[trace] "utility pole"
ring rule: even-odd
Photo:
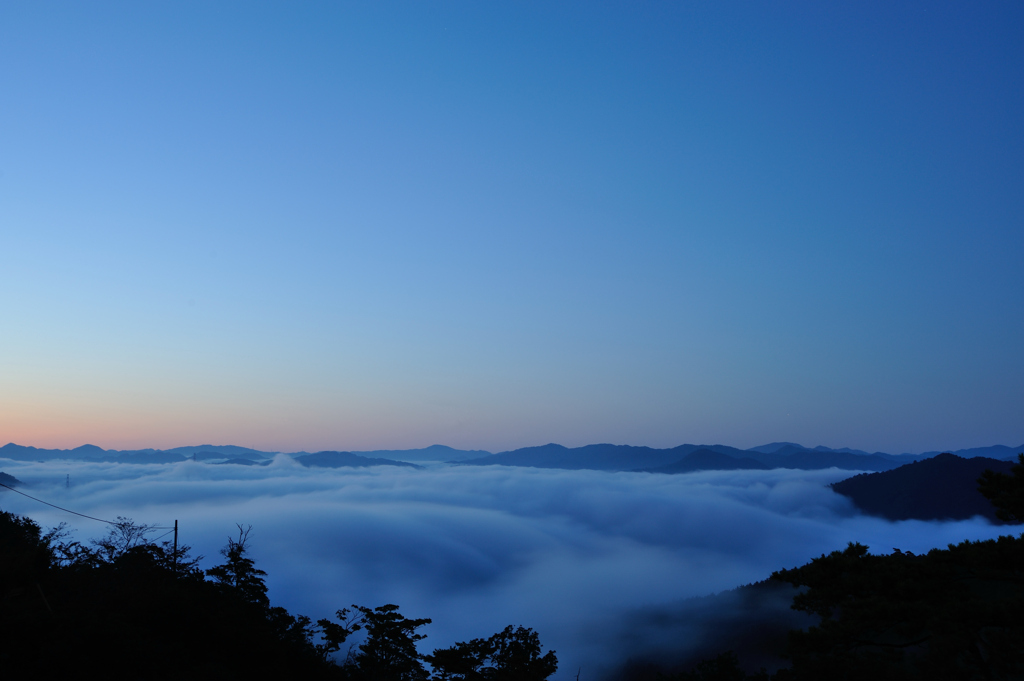
[[[177,568],[177,557],[178,535],[178,523],[177,518],[174,522],[174,532],[173,555],[174,565],[175,571]]]

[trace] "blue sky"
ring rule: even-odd
[[[572,446],[603,441],[658,446],[707,441],[748,447],[777,439],[896,452],[1024,442],[1024,191],[1024,11],[1019,4],[859,3],[854,8],[791,3],[437,3],[280,3],[7,3],[0,17],[0,440],[40,446],[169,447],[204,441],[290,450],[399,448],[441,443],[492,451],[553,441]]]

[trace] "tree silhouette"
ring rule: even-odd
[[[246,545],[252,526],[243,527],[238,524],[239,538],[235,540],[229,537],[227,546],[220,552],[226,559],[226,563],[206,570],[206,574],[214,579],[217,583],[234,590],[249,602],[269,608],[269,600],[264,579],[266,572],[255,567],[254,561],[246,556],[248,550]]]
[[[431,623],[430,619],[409,619],[400,614],[398,605],[388,604],[373,609],[362,606],[353,606],[361,615],[357,623],[366,630],[367,638],[359,647],[359,652],[352,660],[357,678],[373,681],[423,681],[429,677],[422,664],[422,657],[414,645],[426,636],[415,632],[419,627]]]
[[[132,549],[149,543],[147,535],[153,531],[153,526],[135,523],[132,519],[117,515],[116,522],[112,524],[107,536],[100,540],[92,542],[98,552],[97,558],[110,562]]]
[[[327,660],[333,653],[337,652],[350,635],[363,628],[360,622],[356,617],[350,617],[350,612],[347,608],[336,611],[336,616],[340,623],[335,623],[328,619],[319,619],[317,624],[322,641],[314,647],[322,660]]]
[[[1011,470],[1010,474],[997,473],[987,469],[978,480],[978,489],[992,504],[996,509],[997,517],[1007,522],[1019,523],[1024,522],[1024,452],[1018,455],[1018,462]]]
[[[53,564],[53,557],[46,538],[37,524],[29,518],[0,511],[0,601],[6,609],[14,599],[47,573]]]
[[[434,669],[438,679],[445,681],[544,681],[557,670],[557,660],[554,650],[540,655],[541,646],[538,634],[530,628],[510,626],[487,639],[474,639],[468,642],[460,642],[448,649],[438,649],[425,658]]]
[[[185,546],[176,551],[165,541],[161,546],[146,539],[152,528],[120,517],[106,537],[87,546],[71,540],[63,525],[44,533],[33,520],[0,511],[0,667],[9,678],[61,678],[79,675],[84,668],[98,671],[107,680],[206,678],[231,679],[290,678],[356,681],[427,681],[424,658],[434,664],[435,679],[503,681],[544,681],[558,668],[554,652],[542,653],[538,635],[529,628],[510,626],[487,639],[474,639],[424,657],[415,648],[425,636],[416,632],[431,619],[406,619],[393,603],[375,608],[355,606],[337,611],[337,621],[323,619],[316,621],[269,604],[263,572],[247,554],[251,527],[240,526],[221,552],[226,562],[203,573]],[[332,657],[355,631],[365,630],[366,639],[339,664]],[[111,645],[116,645],[116,664],[112,662]]]
[[[495,672],[491,678],[497,681],[544,681],[557,670],[557,659],[553,650],[541,656],[540,651],[541,647],[538,634],[531,629],[520,626],[514,629],[510,626],[491,637],[489,641],[494,648],[491,657]]]
[[[441,681],[482,681],[489,678],[489,668],[484,667],[493,652],[493,647],[489,639],[478,639],[467,642],[459,642],[450,648],[442,649],[435,649],[432,654],[425,657],[434,670],[436,680]]]

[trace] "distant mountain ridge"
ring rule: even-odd
[[[393,459],[398,461],[415,462],[430,462],[434,461],[441,462],[459,461],[491,455],[491,452],[480,450],[460,450],[440,444],[436,444],[421,449],[399,450],[378,450],[351,452],[364,457]]]
[[[684,445],[671,449],[658,449],[625,445],[597,444],[576,448],[569,448],[553,443],[545,445],[518,449],[460,462],[464,465],[497,465],[578,470],[582,469],[616,471],[633,470],[661,467],[675,462],[700,447],[693,445]]]
[[[301,465],[308,467],[336,468],[345,467],[354,467],[358,468],[383,465],[401,467],[422,468],[414,463],[378,458],[364,457],[351,452],[327,451],[322,451],[316,453],[299,455],[294,457]]]
[[[126,450],[105,450],[97,446],[88,444],[72,449],[44,449],[10,443],[0,448],[0,458],[28,461],[67,460],[131,463],[172,463],[185,460],[198,453],[218,455],[222,458],[243,458],[258,460],[271,458],[274,454],[232,445],[204,445],[163,450],[154,449]]]
[[[823,446],[818,446],[811,448],[805,447],[796,443],[786,442],[776,442],[751,448],[746,451],[768,454],[776,454],[783,450],[790,452],[798,450],[807,450],[821,452],[832,452],[862,455],[868,455],[873,454],[881,456],[894,456],[881,452],[869,452],[847,448],[842,448],[836,449]],[[900,456],[914,456],[916,455],[905,454]]]
[[[462,465],[498,465],[581,470],[630,471],[677,473],[705,470],[765,469],[782,468],[813,470],[832,468],[851,470],[883,471],[899,467],[906,459],[886,454],[853,453],[858,450],[836,450],[825,447],[809,449],[793,443],[775,443],[745,450],[723,445],[702,445],[686,444],[668,449],[657,449],[624,445],[600,444],[570,449],[554,443],[538,447],[529,447],[458,462]],[[700,456],[691,459],[699,450]]]
[[[946,451],[961,458],[968,458],[985,457],[999,460],[1010,461],[1015,461],[1018,453],[1024,453],[1024,444],[1017,447],[1009,447],[1001,445]],[[935,451],[929,451],[915,456],[919,459],[934,457],[944,452]],[[915,455],[901,455],[904,456],[913,456]]]
[[[693,472],[703,470],[767,470],[769,466],[749,457],[735,457],[706,448],[700,448],[689,453],[680,460],[662,467],[647,469],[648,472],[663,473],[671,474]]]
[[[155,464],[173,463],[193,459],[197,461],[230,461],[247,460],[255,462],[269,462],[278,452],[268,452],[232,445],[205,445],[179,447],[165,450],[152,449],[128,450],[105,450],[97,446],[89,444],[72,449],[44,449],[10,443],[0,448],[0,458],[24,461],[70,460],[124,463]],[[459,460],[484,456],[491,453],[481,450],[459,450],[442,445],[433,445],[427,448],[406,450],[381,450],[366,452],[346,452],[360,458],[412,462],[441,461]],[[288,455],[297,459],[308,456],[310,452],[295,452]]]
[[[492,454],[482,450],[458,450],[441,444],[419,449],[337,452],[347,456],[359,457],[339,465],[363,467],[365,460],[381,462],[372,465],[394,465],[401,462],[410,463],[442,462],[463,465],[497,465],[578,470],[631,471],[682,473],[704,470],[743,470],[783,468],[813,470],[832,468],[877,472],[895,469],[906,463],[934,457],[938,452],[893,455],[881,452],[870,453],[849,448],[807,447],[791,442],[774,442],[745,450],[721,444],[707,445],[686,444],[664,449],[629,445],[595,444],[572,448],[553,443]],[[232,445],[204,445],[177,447],[172,449],[108,450],[89,444],[72,449],[42,449],[10,443],[0,448],[0,458],[28,461],[67,460],[148,464],[169,464],[191,459],[198,461],[239,463],[243,460],[267,464],[279,452],[268,452]],[[987,457],[1009,462],[1024,449],[1024,444],[1016,448],[1000,445],[958,450],[953,453],[962,458]],[[296,452],[287,454],[297,460],[313,461],[310,452]]]
[[[213,453],[222,455],[229,458],[266,459],[272,458],[277,452],[265,452],[249,448],[232,445],[207,445],[178,447],[163,451],[168,453],[179,454],[187,458],[199,453],[204,453],[209,454]],[[161,450],[151,450],[156,452]]]

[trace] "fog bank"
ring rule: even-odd
[[[546,648],[557,649],[561,671],[555,678],[570,678],[581,666],[587,679],[637,651],[638,641],[657,641],[654,632],[638,637],[637,623],[653,621],[641,613],[674,611],[681,601],[764,579],[775,569],[795,566],[856,540],[883,554],[897,547],[919,553],[957,541],[997,537],[1001,530],[981,520],[943,523],[891,522],[857,515],[846,500],[825,486],[851,475],[851,471],[721,471],[673,475],[496,467],[433,467],[426,469],[307,469],[280,455],[268,467],[212,465],[187,461],[171,465],[0,461],[0,468],[25,482],[24,492],[101,519],[128,515],[138,522],[167,525],[178,519],[182,539],[211,566],[237,523],[252,524],[251,549],[258,566],[266,570],[273,603],[317,619],[353,603],[373,606],[397,602],[408,617],[432,617],[422,651],[495,632],[512,623],[536,628]],[[66,521],[80,540],[103,536],[103,524],[66,514],[5,490],[0,495],[2,510],[25,514],[47,527]],[[685,647],[693,622],[657,644]]]

